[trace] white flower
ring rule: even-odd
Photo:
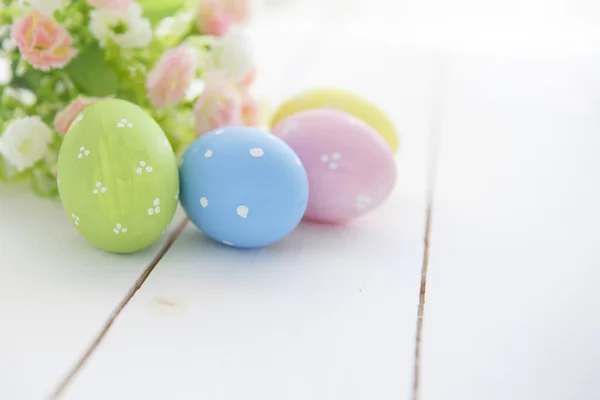
[[[41,13],[45,15],[50,16],[65,3],[65,0],[21,0],[18,2],[22,5],[28,5]]]
[[[237,83],[244,79],[254,66],[252,50],[248,38],[240,31],[232,31],[221,39],[217,41],[213,48],[211,58],[208,64],[209,70],[219,70],[224,72],[228,78]]]
[[[27,89],[15,89],[11,87],[6,87],[3,92],[3,96],[10,97],[19,102],[27,106],[35,105],[37,98],[34,93]]]
[[[38,161],[44,157],[53,138],[53,131],[37,116],[32,117],[26,117],[15,120],[8,125],[0,138],[0,152],[9,163],[20,171],[31,167]]]
[[[134,3],[124,12],[108,9],[96,9],[90,12],[90,19],[89,28],[94,37],[97,39],[101,47],[105,47],[109,39],[113,41],[122,48],[138,48],[145,47],[152,41],[152,30],[150,22],[146,19],[142,17],[142,9],[138,4]]]
[[[179,38],[184,37],[188,32],[195,18],[195,9],[190,12],[177,14],[174,16],[170,16],[162,19],[155,28],[155,33],[157,37],[162,38],[170,37]]]

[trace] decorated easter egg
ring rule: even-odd
[[[60,197],[65,211],[75,227],[91,243],[109,252],[128,253],[138,251],[154,243],[161,235],[173,218],[178,202],[179,185],[177,164],[173,150],[161,128],[146,112],[136,105],[122,100],[106,99],[87,107],[74,120],[63,140],[58,159],[58,180]]]
[[[294,113],[311,109],[318,109],[322,108],[331,109],[336,109],[344,111],[363,121],[372,127],[386,140],[393,152],[397,152],[399,145],[399,136],[393,123],[387,114],[379,107],[368,100],[352,92],[335,88],[318,88],[303,92],[291,98],[283,103],[275,113],[271,121],[271,127],[275,126],[281,121]]]
[[[185,152],[182,159],[180,169],[181,203],[191,221],[210,238],[227,245],[243,248],[262,247],[280,240],[295,228],[302,219],[308,200],[308,182],[305,169],[293,150],[281,140],[268,132],[248,127],[229,127],[208,132],[196,140]]]
[[[389,195],[393,189],[396,178],[396,167],[393,153],[381,136],[369,125],[347,113],[335,110],[315,109],[294,114],[279,123],[274,130],[274,134],[283,139],[298,155],[307,171],[310,189],[309,203],[304,217],[312,221],[331,223],[342,223],[362,215],[379,206]]]

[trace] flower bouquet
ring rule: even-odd
[[[259,121],[258,106],[250,91],[255,74],[250,46],[242,28],[250,13],[250,2],[246,0],[146,0],[137,2],[130,0],[0,0],[0,52],[6,67],[0,87],[0,182],[7,183],[29,180],[36,195],[49,197],[57,195],[56,164],[61,143],[75,117],[87,106],[102,98],[113,97],[133,102],[143,108],[161,125],[178,155],[198,136],[215,128],[228,125],[257,125]]]

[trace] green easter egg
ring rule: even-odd
[[[75,119],[65,136],[60,150],[58,162],[58,182],[60,198],[67,214],[76,228],[89,242],[107,251],[118,253],[132,253],[148,247],[158,239],[172,220],[178,203],[179,188],[178,167],[173,150],[160,126],[141,107],[122,100],[109,99],[99,101],[87,107]]]

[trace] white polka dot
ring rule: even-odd
[[[250,154],[254,157],[261,157],[265,154],[264,153],[263,149],[259,148],[253,148],[251,149],[250,150]]]
[[[334,162],[331,162],[329,165],[329,169],[332,169],[333,170],[338,168],[338,163]]]
[[[339,152],[334,152],[331,157],[335,160],[339,160],[342,156]]]
[[[140,166],[144,167],[146,164],[146,162],[144,161],[140,161],[139,164]]]
[[[83,145],[81,148],[80,146],[80,151],[84,151],[85,149],[85,148]]]
[[[321,156],[321,161],[323,162],[327,162],[329,160],[329,156],[325,154]]]
[[[122,231],[124,233],[125,233],[129,230],[126,228],[122,228],[121,232]]]
[[[80,152],[77,157],[79,158],[77,159],[82,159],[83,156]]]
[[[147,172],[152,172],[153,170],[154,169],[150,166],[148,166],[145,168]]]
[[[246,219],[248,215],[249,211],[248,207],[244,205],[241,205],[237,207],[237,214],[242,218]]]
[[[115,228],[113,230],[114,234],[119,234],[119,230]]]
[[[207,150],[206,151],[204,155],[205,158],[210,158],[212,156],[213,152],[213,151],[209,149]]]
[[[206,197],[202,197],[201,199],[200,197],[200,203],[203,208],[206,208],[208,205],[208,201]]]
[[[156,214],[160,213],[160,206],[155,207],[155,210],[154,210]]]
[[[158,206],[160,204],[160,200],[159,198],[155,198],[153,202],[154,207],[155,206]]]
[[[142,174],[142,168],[138,167],[136,170],[136,172],[139,176],[140,175]]]
[[[147,209],[148,216],[149,215],[153,215],[154,213],[154,209],[152,208],[151,208]]]

